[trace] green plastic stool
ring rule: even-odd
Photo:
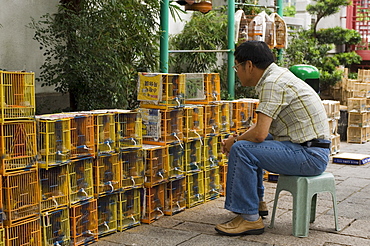
[[[315,221],[316,208],[317,194],[323,192],[330,192],[332,196],[335,221],[335,230],[339,232],[337,213],[337,207],[335,181],[333,174],[325,172],[323,174],[316,176],[297,176],[279,175],[275,196],[272,215],[270,224],[270,228],[274,227],[275,216],[279,194],[283,190],[289,191],[293,197],[293,235],[297,237],[307,237],[309,232],[309,224]]]

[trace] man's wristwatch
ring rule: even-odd
[[[237,137],[234,137],[234,143],[238,141]]]

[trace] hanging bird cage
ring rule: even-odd
[[[286,48],[287,42],[287,36],[288,36],[286,23],[285,22],[283,18],[276,13],[272,13],[270,16],[270,18],[274,21],[275,25],[275,33],[276,37],[275,38],[276,42],[275,43],[275,47],[279,49],[284,48]]]
[[[187,0],[184,2],[186,2],[185,6],[185,10],[195,11],[199,11],[203,13],[203,14],[208,13],[211,9],[212,11],[212,1],[208,0],[209,1],[191,0]],[[185,1],[181,1],[179,2],[183,2]]]

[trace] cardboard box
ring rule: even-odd
[[[370,155],[361,154],[349,153],[339,153],[341,154],[334,155],[333,158],[333,163],[345,164],[354,165],[362,165],[366,164],[370,162]]]

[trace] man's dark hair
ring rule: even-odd
[[[235,51],[234,53],[235,57],[235,60],[239,63],[246,62],[244,61],[250,60],[257,68],[262,69],[266,69],[270,64],[274,62],[274,56],[270,49],[266,43],[262,41],[246,41],[238,46]]]

